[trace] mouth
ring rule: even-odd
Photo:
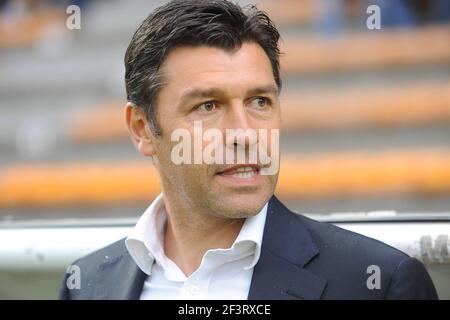
[[[260,172],[261,166],[257,165],[240,164],[242,165],[237,165],[227,168],[216,173],[216,177],[217,176],[224,178],[231,182],[238,183],[253,183],[257,182],[259,175],[260,177]]]

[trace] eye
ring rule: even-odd
[[[270,100],[268,98],[264,97],[257,97],[251,100],[251,106],[257,109],[261,109],[265,108],[270,104]]]
[[[209,101],[204,103],[203,103],[196,107],[195,109],[200,111],[201,112],[211,112],[215,110],[216,109],[216,105],[214,101]]]

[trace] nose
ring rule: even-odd
[[[226,129],[241,129],[246,130],[250,128],[250,122],[243,102],[237,102],[232,105],[231,106],[228,110],[226,118]]]
[[[238,158],[241,158],[239,150],[244,151],[247,156],[251,147],[255,147],[258,141],[257,132],[243,102],[237,102],[232,105],[229,108],[226,115],[225,126],[225,142],[227,150],[238,154]]]

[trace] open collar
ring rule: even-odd
[[[319,255],[319,251],[309,231],[299,217],[294,213],[288,210],[274,195],[268,205],[260,256],[259,260],[254,269],[248,297],[249,300],[266,299],[320,299],[322,293],[326,286],[326,280],[305,268],[307,264]],[[121,253],[99,266],[99,275],[97,281],[97,287],[94,299],[139,299],[147,275],[139,268],[125,247],[125,241],[122,241],[123,249]]]

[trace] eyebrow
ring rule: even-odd
[[[208,97],[225,95],[225,91],[221,88],[215,87],[217,88],[194,88],[187,90],[187,92],[181,96],[179,105],[181,106],[185,104],[189,101],[193,99],[204,98],[208,98]],[[249,89],[246,93],[247,96],[251,96],[261,94],[268,94],[277,95],[279,94],[279,90],[277,86],[273,84],[264,86],[260,86]]]

